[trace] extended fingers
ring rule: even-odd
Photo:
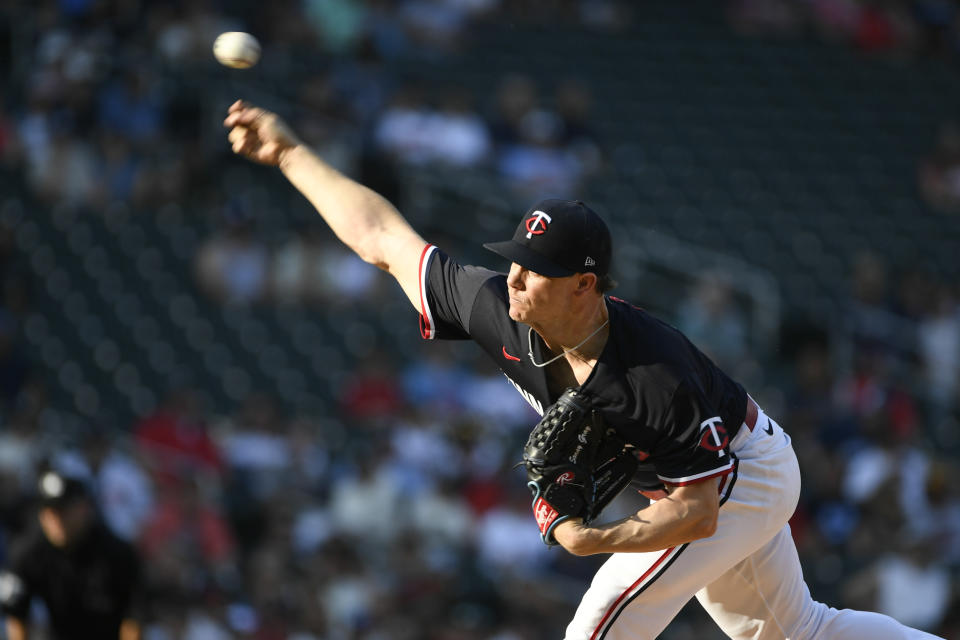
[[[237,125],[244,125],[249,126],[265,116],[267,112],[263,108],[253,107],[239,101],[231,106],[227,116],[224,121],[224,126],[229,127],[233,127]]]
[[[236,126],[231,129],[228,134],[228,140],[233,143],[243,138],[246,134],[248,130],[246,127],[240,126]]]
[[[259,142],[255,132],[243,126],[235,126],[230,131],[228,136],[233,152],[239,154],[244,154],[248,153],[256,147]]]

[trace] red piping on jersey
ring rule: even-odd
[[[503,347],[503,354],[506,359],[513,361],[518,361],[522,360],[518,357],[509,354],[506,350],[505,344]]]
[[[430,325],[426,309],[425,294],[423,285],[424,281],[423,274],[423,267],[424,259],[432,245],[427,243],[422,251],[418,265],[418,284],[420,296],[421,309],[420,318],[420,330],[422,338],[427,339],[432,339],[431,332],[433,328]]]
[[[676,547],[669,547],[664,552],[650,568],[628,588],[621,593],[621,594],[608,609],[590,637],[590,640],[596,640],[599,633],[612,613],[616,610],[623,599],[657,569],[669,555],[671,555]]]
[[[758,420],[759,408],[755,401],[748,394],[747,399],[747,407],[744,420],[744,424],[748,427],[750,431],[753,431]]]

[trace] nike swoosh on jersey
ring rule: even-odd
[[[768,417],[768,423],[764,431],[767,435],[771,435],[772,436],[774,432],[773,433],[772,423]]]
[[[503,354],[506,359],[514,361],[520,361],[520,358],[512,355],[507,352],[505,346],[503,346]]]

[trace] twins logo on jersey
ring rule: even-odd
[[[729,443],[729,439],[725,428],[720,417],[713,417],[704,421],[700,424],[701,430],[700,446],[710,451],[714,451],[718,453],[718,457],[723,457],[725,449]]]

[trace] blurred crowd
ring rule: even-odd
[[[190,389],[175,389],[158,410],[129,426],[92,422],[68,438],[40,432],[38,414],[44,412],[42,384],[27,383],[0,440],[5,543],[31,525],[34,515],[30,500],[39,470],[49,467],[89,482],[106,522],[117,535],[135,543],[145,559],[146,638],[423,638],[428,628],[435,638],[547,638],[531,631],[531,609],[570,608],[569,592],[542,585],[531,598],[528,587],[554,570],[586,580],[590,562],[567,568],[567,555],[548,552],[529,523],[529,496],[512,464],[534,414],[521,398],[501,393],[501,381],[475,375],[437,351],[422,361],[388,372],[389,358],[379,357],[350,376],[329,416],[286,415],[271,396],[253,393],[232,415],[213,415]]]
[[[0,562],[8,545],[34,523],[32,500],[38,474],[48,467],[86,480],[93,488],[105,521],[116,534],[135,543],[145,559],[146,638],[387,639],[537,640],[557,637],[600,558],[577,558],[543,547],[529,516],[529,496],[514,463],[535,414],[498,374],[453,345],[431,344],[412,362],[378,351],[353,366],[324,415],[290,414],[269,394],[253,393],[230,413],[214,412],[191,387],[173,388],[159,408],[130,424],[119,424],[107,414],[67,431],[50,430],[47,388],[25,360],[7,357],[0,371],[5,402],[0,440]],[[792,525],[813,594],[841,605],[879,610],[948,638],[959,637],[957,574],[960,569],[960,496],[956,458],[929,445],[937,415],[957,445],[957,421],[896,375],[903,361],[893,345],[859,329],[853,369],[838,367],[826,333],[812,330],[794,337],[776,395],[757,397],[790,430],[801,461],[805,488]],[[677,312],[676,319],[719,362],[732,367],[742,352],[743,316],[716,273],[709,273]],[[898,299],[876,258],[863,255],[852,278],[851,305],[890,314]],[[715,638],[710,622],[683,615],[665,638]]]
[[[868,53],[887,53],[904,56],[926,56],[956,59],[960,49],[960,23],[957,3],[953,0],[731,0],[728,4],[728,14],[731,25],[743,33],[754,35],[794,35],[812,33],[829,42],[846,43]]]
[[[34,485],[47,466],[87,480],[112,531],[136,544],[146,560],[147,639],[537,640],[558,637],[600,559],[574,557],[542,546],[529,513],[529,496],[514,463],[535,414],[498,374],[452,346],[424,345],[416,361],[379,349],[351,366],[325,414],[291,414],[269,393],[255,393],[226,411],[212,407],[190,386],[171,385],[161,406],[128,424],[107,413],[61,426],[48,379],[24,347],[22,322],[31,311],[28,256],[17,252],[13,228],[2,228],[0,246],[0,565],[11,543],[33,523]],[[98,210],[117,200],[148,211],[169,202],[206,210],[217,230],[202,244],[194,261],[199,289],[224,305],[360,305],[393,284],[312,226],[278,238],[264,239],[247,204],[228,201],[216,176],[228,156],[217,123],[223,112],[199,91],[166,91],[177,68],[211,71],[210,43],[221,30],[253,29],[270,55],[301,71],[284,87],[295,127],[330,159],[397,202],[403,167],[444,166],[491,173],[521,200],[575,188],[605,168],[605,145],[594,130],[590,83],[573,77],[549,85],[522,74],[503,74],[489,97],[472,95],[460,86],[426,86],[389,71],[391,62],[409,54],[434,59],[469,47],[470,26],[502,18],[534,21],[557,15],[590,29],[615,32],[630,23],[632,3],[603,0],[377,0],[186,2],[50,0],[0,7],[0,42],[16,55],[0,58],[0,178],[26,187],[42,207],[67,206]],[[841,327],[784,326],[785,351],[766,364],[777,383],[750,392],[791,432],[803,467],[804,492],[792,527],[814,596],[837,605],[879,610],[948,638],[960,638],[960,481],[956,463],[960,440],[956,400],[960,383],[960,308],[956,284],[864,253],[851,269],[848,308]],[[741,29],[796,29],[809,24],[871,50],[890,46],[951,56],[956,44],[955,2],[735,2],[731,16]],[[723,366],[735,372],[749,350],[747,321],[721,272],[706,273],[670,318]],[[946,128],[928,168],[931,198],[955,208],[946,168],[956,165],[956,131]],[[680,616],[665,638],[715,638],[711,623],[692,614]],[[305,50],[318,65],[298,64]]]
[[[215,174],[209,168],[225,145],[210,145],[210,122],[209,97],[194,91],[169,91],[172,76],[186,68],[209,71],[214,67],[209,44],[222,30],[255,30],[274,64],[303,65],[280,96],[298,105],[291,118],[299,132],[345,170],[388,172],[393,162],[485,168],[499,174],[521,194],[539,194],[574,184],[600,167],[602,153],[589,121],[592,98],[589,86],[574,78],[544,88],[523,75],[505,75],[490,101],[482,101],[460,86],[425,87],[389,72],[388,65],[402,55],[449,54],[469,42],[467,25],[490,16],[499,6],[496,0],[437,0],[246,3],[90,2],[45,2],[30,8],[30,20],[21,20],[16,6],[0,9],[5,16],[0,37],[13,54],[4,62],[8,93],[0,106],[0,159],[5,167],[22,173],[25,183],[45,201],[96,210],[118,200],[141,206],[200,199],[207,195]],[[584,15],[596,15],[615,2],[556,3],[583,7]],[[545,9],[536,3],[516,3],[509,12],[534,17]],[[312,64],[297,61],[308,50]],[[388,175],[372,177],[380,183],[391,180]],[[359,143],[351,137],[358,130],[364,133]]]
[[[886,55],[899,59],[934,58],[955,64],[960,57],[960,3],[953,0],[731,0],[728,4],[728,21],[738,32],[755,36],[796,36],[813,34],[827,42],[844,44],[867,54]],[[918,168],[918,189],[922,198],[935,210],[954,213],[960,210],[960,127],[954,118],[941,123],[935,134],[929,153],[920,160]]]

